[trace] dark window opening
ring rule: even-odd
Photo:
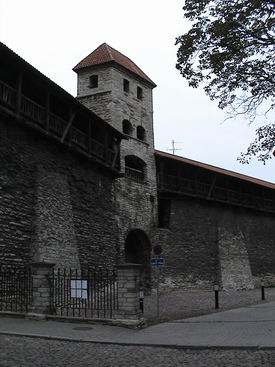
[[[145,177],[145,167],[146,165],[144,161],[139,158],[135,156],[126,156],[125,159],[125,177],[129,178],[138,182],[143,182]]]
[[[158,223],[159,228],[169,228],[170,226],[170,222],[171,204],[171,200],[167,199],[159,199],[158,206]]]
[[[137,139],[144,141],[145,141],[145,129],[141,126],[137,126]]]
[[[132,133],[132,126],[130,122],[131,121],[125,120],[123,120],[122,125],[122,129],[124,134],[131,135]]]
[[[92,88],[97,88],[98,86],[98,75],[93,75],[89,77],[89,87]]]
[[[141,87],[137,87],[137,98],[141,100],[143,97],[143,91]]]
[[[123,88],[124,92],[129,93],[129,88],[130,84],[128,80],[127,79],[123,79]]]

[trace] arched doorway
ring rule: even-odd
[[[142,276],[143,285],[146,290],[151,289],[151,274],[150,259],[151,245],[149,240],[146,234],[142,230],[136,229],[129,232],[126,239],[125,244],[125,261],[129,263],[134,263],[143,265]]]

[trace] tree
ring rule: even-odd
[[[204,90],[211,100],[218,100],[218,106],[222,109],[227,109],[230,117],[240,114],[249,118],[250,122],[254,121],[260,107],[264,105],[266,114],[275,107],[275,0],[185,0],[184,11],[184,16],[192,22],[191,29],[186,33],[176,38],[176,43],[178,47],[176,67],[187,81],[191,87],[197,88],[200,84],[204,84]],[[259,160],[265,161],[270,158],[275,146],[275,124],[270,122],[256,131],[256,138],[245,153],[239,158],[242,163],[247,162],[253,155],[257,155]]]

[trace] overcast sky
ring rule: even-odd
[[[225,121],[225,112],[218,109],[217,102],[211,102],[201,89],[191,89],[175,68],[177,47],[174,46],[175,38],[189,28],[183,17],[183,1],[177,0],[170,1],[148,0],[131,1],[127,0],[103,0],[99,1],[85,0],[74,1],[70,0],[0,0],[0,40],[39,70],[73,95],[76,96],[76,74],[71,70],[75,65],[104,41],[133,60],[158,86],[154,90],[154,112],[155,148],[166,151],[170,148],[172,139],[176,141],[177,154],[193,159],[266,180],[275,182],[275,160],[269,161],[264,167],[262,163],[254,161],[248,165],[241,165],[236,160],[240,152],[244,151],[254,136],[254,129],[263,122],[263,118],[251,126],[243,119]]]

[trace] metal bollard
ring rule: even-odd
[[[261,281],[261,299],[264,300],[265,300],[265,290],[264,281]]]
[[[219,309],[219,287],[218,285],[214,285],[215,301],[215,309]]]
[[[144,291],[142,290],[140,290],[139,295],[139,303],[140,309],[143,315],[144,311]]]

